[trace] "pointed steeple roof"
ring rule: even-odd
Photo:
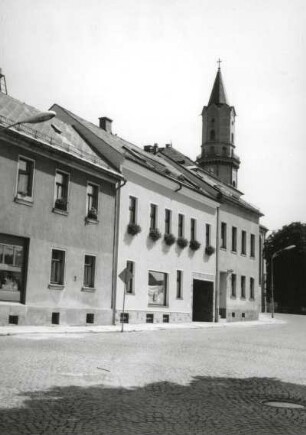
[[[213,87],[209,101],[208,106],[212,104],[228,104],[224,86],[220,67],[219,66],[217,73]]]

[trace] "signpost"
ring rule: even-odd
[[[124,323],[125,305],[125,299],[127,288],[128,281],[132,278],[133,278],[133,273],[126,268],[121,271],[121,272],[118,276],[124,283],[123,302],[123,306],[121,316],[122,317],[121,322],[121,332],[125,331],[124,330]]]

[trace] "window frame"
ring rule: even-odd
[[[49,288],[64,288],[65,284],[66,264],[66,251],[67,250],[56,247],[52,247],[51,250],[51,266],[50,275]],[[61,283],[56,282],[52,281],[52,275],[53,257],[53,251],[58,251],[63,253],[63,259]]]
[[[250,300],[255,300],[255,279],[252,277],[250,277],[250,282],[249,280],[250,288]]]
[[[183,298],[183,271],[181,270],[177,270],[176,273],[176,299],[178,299],[182,300]]]
[[[169,290],[169,273],[158,270],[148,269],[147,274],[148,272],[148,279],[149,277],[149,273],[152,272],[163,274],[165,279],[164,281],[165,285],[164,294],[164,299],[163,304],[150,303],[149,301],[148,306],[164,307],[168,307],[168,300],[169,294],[168,296]],[[149,287],[149,278],[148,280],[148,289]]]
[[[64,170],[58,168],[57,167],[55,171],[54,184],[54,192],[53,211],[59,212],[68,213],[69,196],[70,192],[70,173]],[[58,173],[63,175],[65,176],[67,181],[66,192],[66,207],[65,209],[61,209],[56,207],[56,201],[59,199],[63,199],[58,197],[57,196],[57,184],[56,177]]]
[[[247,253],[247,232],[244,230],[242,230],[241,233],[241,255],[246,255]]]
[[[99,199],[100,185],[91,181],[87,181],[86,198],[86,216],[88,219],[89,211],[90,213],[89,204],[89,197],[92,195],[90,195],[88,190],[89,186],[95,187],[93,188],[96,189],[96,207],[92,206],[92,208],[95,208],[97,216],[98,218],[99,206]],[[92,216],[90,219],[94,219]],[[95,221],[97,219],[96,217]]]
[[[158,227],[158,207],[156,204],[152,203],[150,203],[150,230],[156,230]],[[154,225],[152,225],[152,223],[153,221]],[[154,213],[153,211],[154,209]]]
[[[165,211],[165,234],[170,235],[172,231],[172,211],[170,209],[166,208]]]
[[[190,241],[196,241],[197,239],[197,222],[195,218],[190,218]]]
[[[233,273],[231,275],[231,298],[236,298],[237,292],[237,275]]]
[[[82,289],[84,290],[93,291],[95,290],[96,278],[96,260],[97,256],[93,254],[86,253],[85,252],[84,257],[83,280],[83,285]],[[94,259],[92,278],[93,282],[93,285],[85,285],[88,283],[85,283],[85,277],[86,261],[86,257],[90,257]]]
[[[251,233],[250,236],[250,256],[251,258],[255,258],[255,234]]]
[[[184,238],[185,234],[185,215],[181,213],[179,213],[178,216],[178,237]]]
[[[237,228],[236,226],[232,226],[232,239],[231,248],[231,252],[236,253],[237,253]]]
[[[240,295],[241,299],[245,299],[246,297],[246,276],[242,275],[241,276],[241,281],[240,285],[241,289],[241,293]]]
[[[129,224],[137,224],[137,220],[138,216],[137,217],[138,202],[138,198],[132,195],[129,195]]]
[[[211,224],[206,223],[205,226],[205,246],[207,247],[211,245]]]
[[[221,234],[220,236],[221,242],[220,248],[223,249],[227,249],[227,223],[223,222],[221,222],[221,230],[220,228]]]
[[[18,155],[16,180],[15,197],[18,201],[19,200],[27,202],[33,202],[34,198],[34,184],[35,164],[35,160],[31,158],[27,157],[23,155]],[[20,170],[21,172],[20,165],[20,161],[22,160],[31,163],[31,176],[29,179],[30,188],[31,192],[31,195],[25,195],[19,192],[18,193],[19,178]]]
[[[133,277],[129,279],[127,283],[126,282],[125,290],[126,294],[132,295],[135,294],[135,262],[131,260],[127,260],[126,262],[126,266],[127,270],[131,272],[133,275]],[[129,269],[128,264],[131,264],[132,266],[132,270]],[[131,290],[128,289],[131,287]]]

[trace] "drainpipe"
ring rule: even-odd
[[[219,322],[219,298],[220,292],[219,285],[219,218],[220,220],[219,213],[219,206],[217,207],[216,226],[216,267],[215,288],[215,322]]]
[[[112,318],[112,323],[115,324],[116,308],[117,283],[117,277],[118,255],[118,249],[119,227],[119,223],[120,201],[120,190],[127,182],[127,180],[123,180],[123,182],[116,185],[115,190],[116,194],[115,197],[115,211],[114,228],[113,251],[113,262],[112,285],[112,291],[111,308],[113,309]]]

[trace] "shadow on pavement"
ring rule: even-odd
[[[298,435],[306,434],[306,386],[291,384],[268,378],[248,378],[244,379],[213,377],[197,377],[187,386],[164,382],[156,383],[132,389],[105,387],[101,385],[90,387],[71,386],[67,387],[55,387],[47,391],[19,393],[25,398],[22,408],[0,409],[0,435],[34,435],[38,434],[57,435],[136,434],[146,435],[151,434],[180,434],[184,435],[197,434],[230,435],[234,434],[271,435],[275,434]],[[267,400],[282,400],[305,405],[304,409],[273,408],[263,404]]]

